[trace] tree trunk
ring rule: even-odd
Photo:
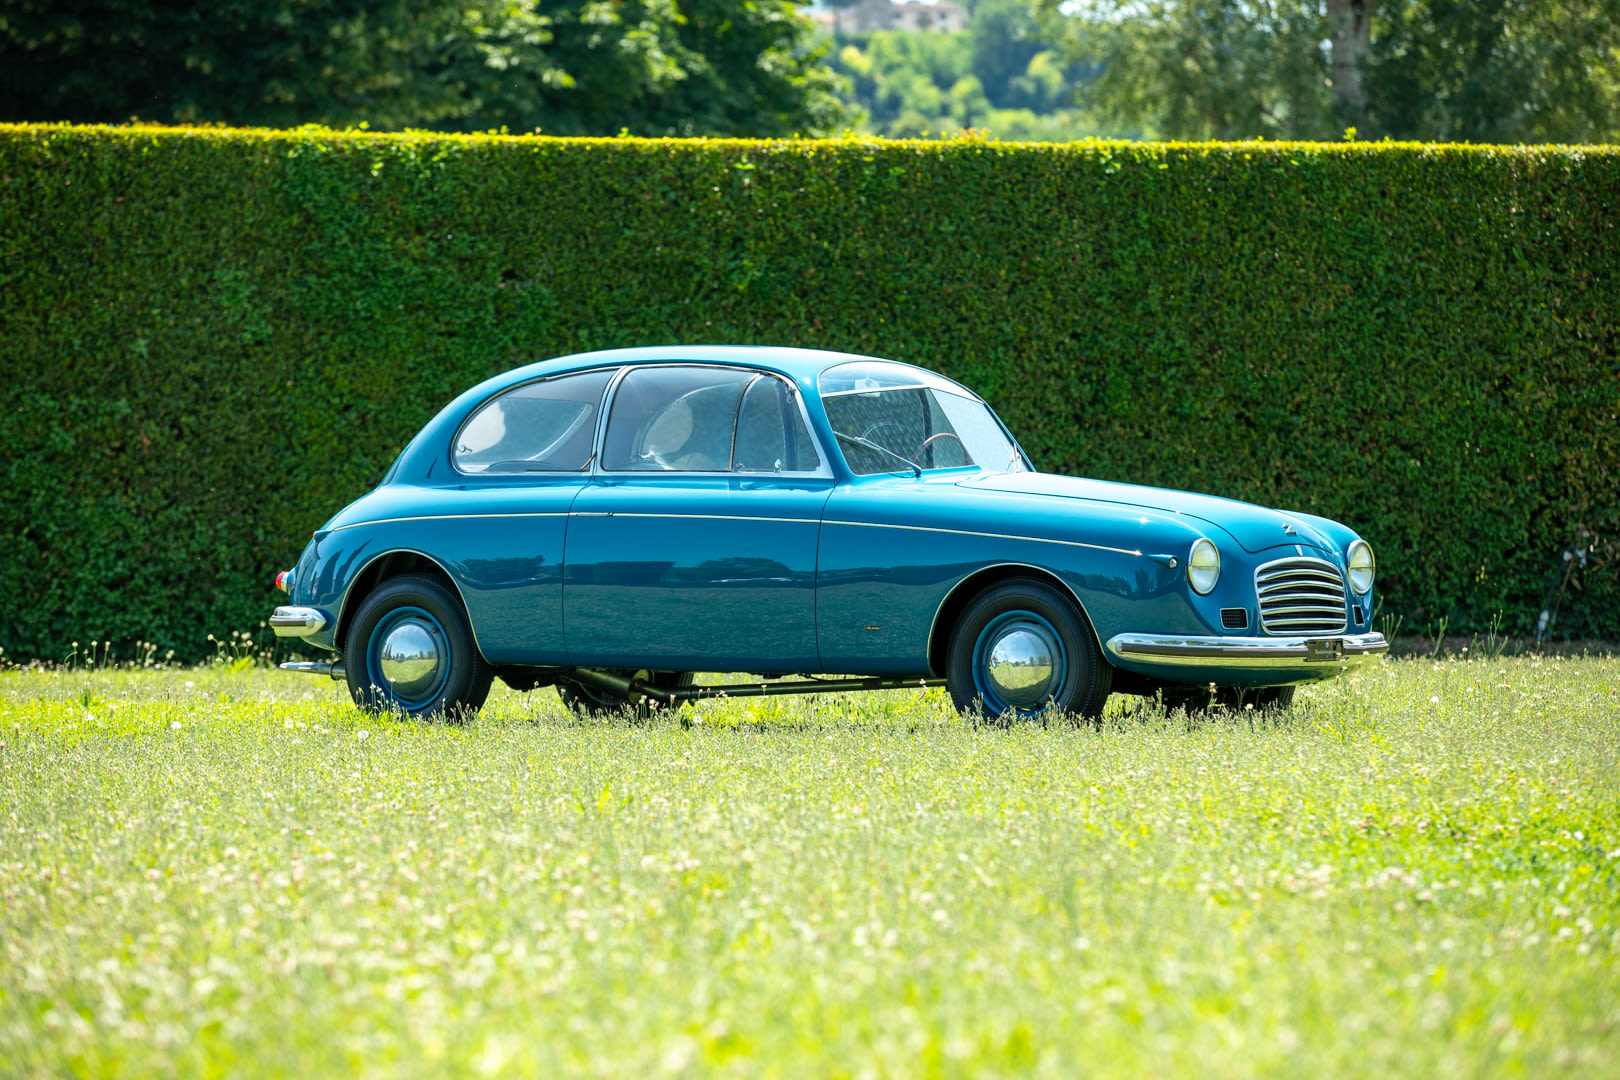
[[[1369,52],[1371,19],[1377,0],[1327,0],[1331,50],[1331,84],[1335,96],[1359,125],[1365,122],[1367,99],[1361,76],[1361,64]]]

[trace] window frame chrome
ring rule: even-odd
[[[849,358],[823,368],[816,373],[815,381],[817,394],[822,400],[854,394],[879,392],[891,390],[936,389],[954,393],[989,406],[982,397],[964,385],[937,372],[899,361],[878,359]],[[826,392],[822,389],[822,380],[828,373],[842,367],[873,365],[897,368],[913,374],[915,382],[901,385],[865,388]],[[949,391],[946,386],[956,388]]]

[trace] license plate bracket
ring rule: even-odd
[[[1305,662],[1337,662],[1343,660],[1344,652],[1344,642],[1342,638],[1324,638],[1320,639],[1307,639]]]

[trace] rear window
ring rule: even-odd
[[[453,455],[456,468],[467,473],[512,473],[584,470],[589,464],[603,394],[615,368],[562,376],[520,386],[501,394],[474,413],[457,434]]]

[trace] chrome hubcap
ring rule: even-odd
[[[378,667],[391,692],[400,699],[413,700],[427,695],[441,679],[441,670],[445,660],[445,650],[435,628],[415,620],[402,622],[388,631],[378,651]]]
[[[1063,692],[1067,679],[1067,657],[1061,636],[1053,625],[1042,616],[1028,611],[1009,611],[993,619],[980,633],[975,646],[973,677],[986,711],[994,716],[1009,712],[1025,717],[1041,714]]]
[[[989,650],[986,669],[989,680],[998,695],[1010,705],[1025,706],[1038,703],[1044,699],[1051,683],[1055,666],[1052,645],[1033,629],[1017,626],[994,641]]]

